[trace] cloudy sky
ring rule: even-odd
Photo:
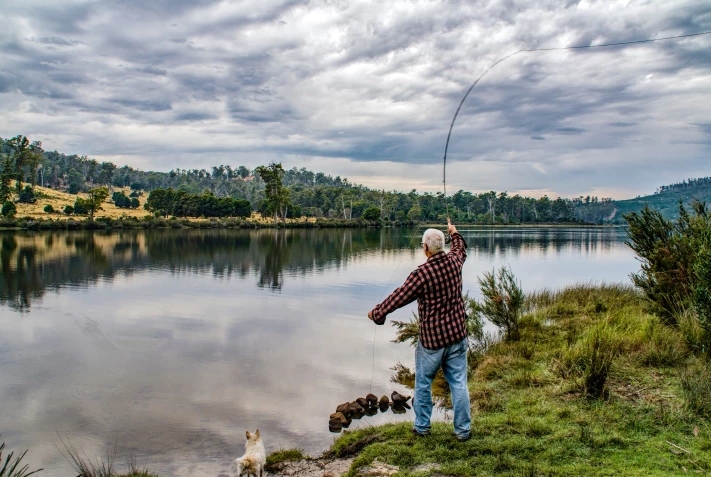
[[[107,2],[80,0],[0,0],[0,137],[22,134],[43,142],[46,149],[80,154],[146,169],[201,168],[221,164],[255,166],[272,161],[348,177],[352,181],[384,189],[441,191],[442,160],[448,127],[461,98],[474,79],[498,59],[519,49],[599,44],[711,31],[711,3],[706,0],[585,1],[537,0],[443,1],[302,1],[124,0]],[[448,158],[448,190],[506,190],[534,195],[575,196],[586,193],[621,198],[653,192],[656,186],[711,173],[711,35],[634,46],[518,54],[497,66],[473,89],[454,127]]]

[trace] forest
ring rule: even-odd
[[[221,165],[206,169],[174,169],[167,172],[144,171],[106,161],[100,162],[89,157],[44,150],[41,143],[21,135],[0,140],[0,204],[19,199],[21,188],[12,191],[10,183],[39,185],[74,194],[104,187],[124,204],[124,198],[112,189],[130,187],[134,192],[150,194],[146,209],[160,216],[244,216],[246,207],[276,219],[303,217],[380,220],[388,222],[441,221],[447,216],[459,223],[492,224],[569,223],[604,223],[614,221],[619,215],[617,202],[609,198],[588,197],[566,198],[545,196],[536,198],[494,191],[476,192],[461,190],[446,197],[441,193],[420,193],[413,189],[408,192],[378,190],[351,183],[348,179],[295,167],[286,170],[279,162],[250,169],[243,165]],[[656,193],[666,196],[668,192],[711,184],[711,177],[660,187]],[[166,194],[173,198],[173,205],[165,201]],[[163,199],[151,198],[152,192],[158,193]]]

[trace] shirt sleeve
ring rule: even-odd
[[[381,303],[374,308],[371,313],[375,324],[380,325],[384,324],[387,315],[392,312],[414,301],[419,297],[421,288],[422,280],[420,276],[419,268],[411,273],[403,285],[395,290]]]
[[[466,250],[467,246],[465,241],[463,237],[456,231],[451,237],[451,245],[449,254],[450,254],[458,258],[459,262],[463,264],[466,259],[467,255]]]

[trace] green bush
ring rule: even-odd
[[[694,304],[694,300],[705,300],[703,290],[699,291],[699,287],[708,286],[711,282],[711,272],[706,265],[711,248],[711,217],[704,203],[694,202],[692,215],[680,204],[679,217],[675,222],[664,218],[661,212],[646,207],[639,213],[634,212],[624,216],[629,225],[627,243],[636,253],[642,263],[640,272],[632,275],[632,279],[635,285],[642,289],[655,308],[655,310],[666,323],[675,324],[675,317],[681,310]]]
[[[51,204],[47,204],[44,208],[44,212],[48,213],[50,214],[56,212]]]
[[[88,215],[89,211],[89,205],[88,205],[86,200],[82,198],[78,197],[77,198],[73,207],[74,214],[79,215]]]
[[[23,203],[36,203],[36,197],[34,191],[30,185],[26,185],[22,191],[19,194],[18,202]]]
[[[478,279],[483,297],[483,302],[472,304],[472,312],[480,313],[503,332],[505,341],[517,341],[520,337],[519,323],[525,299],[523,291],[509,268],[501,267],[497,274],[494,270],[484,273],[483,277]]]
[[[364,210],[362,214],[362,218],[365,220],[371,221],[375,221],[380,220],[381,216],[381,212],[380,208],[373,206],[371,206]]]
[[[71,183],[68,188],[68,193],[71,194],[78,194],[78,193],[80,189],[80,185],[77,183]]]
[[[16,205],[12,202],[10,201],[6,201],[3,205],[1,211],[2,216],[9,218],[13,218],[15,215],[17,211]]]
[[[72,215],[74,212],[74,207],[70,205],[66,205],[63,210],[63,212],[67,215]]]

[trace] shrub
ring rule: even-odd
[[[75,202],[74,206],[73,207],[73,213],[79,215],[87,215],[89,212],[89,208],[86,200],[78,197]]]
[[[72,215],[74,212],[74,207],[70,205],[66,205],[63,210],[63,212],[67,215]]]
[[[362,214],[362,218],[365,220],[371,221],[375,221],[380,220],[381,216],[381,212],[380,208],[373,206],[371,206],[364,210]]]
[[[71,194],[78,194],[78,193],[80,189],[80,185],[77,183],[71,183],[68,188],[68,193]]]
[[[44,208],[44,212],[48,213],[50,214],[55,212],[55,210],[51,204],[47,204]]]
[[[522,289],[509,268],[501,267],[497,274],[494,270],[484,273],[483,277],[478,279],[483,297],[482,303],[475,303],[473,312],[480,313],[503,331],[504,339],[510,341],[517,341],[520,337],[519,322],[525,299]]]
[[[5,217],[9,218],[13,218],[15,215],[17,211],[16,205],[12,202],[10,201],[6,201],[3,205],[1,210],[1,214]]]
[[[687,367],[683,372],[681,376],[681,384],[687,410],[699,416],[704,417],[711,418],[711,363],[699,360]]]
[[[36,197],[34,191],[30,185],[26,185],[24,189],[20,192],[18,200],[21,203],[36,203]]]
[[[4,464],[2,462],[2,452],[6,446],[4,442],[0,444],[0,464],[3,464],[0,468],[0,477],[27,477],[36,473],[44,469],[40,469],[29,472],[29,466],[27,465],[20,467],[20,463],[27,453],[27,450],[13,459],[14,452],[9,453],[5,459]]]
[[[703,262],[708,263],[708,255],[711,248],[711,217],[704,203],[693,202],[693,216],[680,203],[679,210],[679,218],[674,222],[664,218],[661,212],[646,207],[639,213],[634,212],[624,216],[629,225],[627,243],[636,253],[642,263],[640,272],[632,275],[633,283],[643,290],[649,300],[653,303],[655,310],[666,322],[674,324],[676,314],[684,308],[693,305],[694,299],[701,300],[703,309],[704,293],[698,293],[699,287],[711,285],[711,273]]]
[[[559,371],[564,378],[580,378],[584,393],[590,397],[597,398],[604,396],[606,388],[606,382],[614,360],[620,352],[621,344],[617,330],[605,320],[592,328],[576,343],[569,349],[565,351],[561,359]]]
[[[138,199],[134,197],[132,197],[130,201],[130,207],[133,209],[137,209],[140,205],[140,203]]]

